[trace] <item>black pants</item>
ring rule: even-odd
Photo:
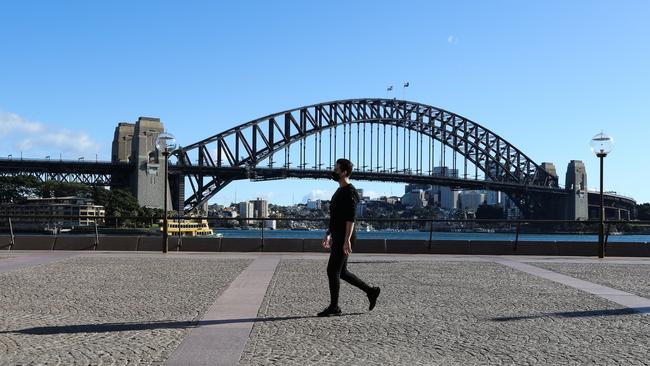
[[[347,270],[347,265],[348,255],[345,254],[343,250],[343,239],[335,239],[333,236],[332,241],[331,250],[327,270],[331,298],[330,305],[332,307],[337,307],[338,305],[340,286],[340,278],[352,285],[362,290],[367,293],[371,290],[371,287],[352,273]],[[351,239],[352,246],[356,240],[355,234]]]

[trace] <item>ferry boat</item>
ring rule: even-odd
[[[224,235],[220,233],[215,234],[208,224],[207,220],[204,219],[199,221],[182,219],[181,221],[169,219],[168,222],[168,234],[174,236],[208,237],[221,237]],[[163,231],[163,227],[161,226],[160,230]]]

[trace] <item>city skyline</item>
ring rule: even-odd
[[[397,97],[429,104],[455,112],[499,133],[538,163],[554,162],[562,183],[569,160],[583,160],[589,176],[589,190],[597,189],[598,161],[589,150],[589,140],[602,130],[614,137],[617,147],[605,161],[605,188],[636,199],[638,203],[650,202],[650,193],[639,183],[649,179],[646,154],[637,151],[644,146],[650,119],[647,64],[650,60],[647,19],[650,6],[641,0],[619,3],[580,1],[567,4],[558,1],[541,4],[520,4],[516,2],[437,4],[413,2],[398,5],[363,2],[325,8],[312,4],[210,4],[195,2],[180,6],[165,2],[90,4],[71,2],[65,7],[43,3],[37,7],[18,3],[0,5],[3,16],[0,28],[7,57],[0,59],[0,68],[12,71],[0,74],[0,119],[0,156],[55,157],[109,160],[112,134],[117,122],[133,122],[140,116],[159,117],[184,146],[245,122],[278,111],[324,101],[354,97]],[[238,201],[260,197],[284,204],[301,201],[307,196],[328,199],[337,187],[335,181],[290,179],[281,181],[254,182],[240,181],[228,186],[209,202],[230,203],[236,192]],[[352,182],[371,197],[403,193],[405,184],[356,181]],[[314,27],[305,15],[317,11],[332,27]],[[274,27],[261,26],[268,19]],[[147,21],[150,26],[133,26]]]

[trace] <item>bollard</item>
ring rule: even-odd
[[[99,242],[98,229],[97,225],[97,221],[95,219],[94,221],[95,233],[95,237],[94,250],[98,250],[97,249]]]
[[[15,245],[15,238],[13,230],[11,218],[9,216],[8,221],[9,219],[10,237],[10,245],[9,249],[12,250],[14,245]]]

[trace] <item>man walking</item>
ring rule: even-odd
[[[340,285],[340,278],[365,292],[370,302],[369,311],[374,308],[380,292],[380,287],[371,287],[352,273],[347,270],[347,260],[353,245],[356,241],[356,234],[354,228],[356,216],[356,206],[360,199],[359,195],[355,187],[348,181],[352,171],[352,163],[347,159],[338,159],[331,178],[339,183],[339,187],[330,200],[330,216],[329,227],[322,243],[323,247],[330,248],[330,256],[327,269],[330,293],[330,305],[318,314],[318,316],[326,316],[341,315],[341,310],[338,305]]]

